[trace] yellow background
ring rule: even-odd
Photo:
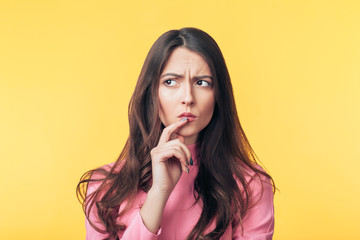
[[[1,0],[0,5],[0,213],[0,239],[85,239],[84,216],[75,195],[75,187],[81,175],[87,170],[114,161],[120,152],[128,135],[127,106],[145,57],[152,43],[166,30],[190,26],[201,28],[214,37],[223,51],[232,79],[240,119],[255,151],[274,179],[280,191],[275,194],[276,225],[274,239],[284,240],[311,239],[360,239],[359,217],[360,213],[360,106],[360,1],[303,1],[269,1],[210,1],[114,1],[69,0],[65,1]]]

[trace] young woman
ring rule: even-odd
[[[271,177],[257,164],[255,155],[240,124],[235,105],[230,78],[223,56],[217,44],[207,33],[195,28],[185,28],[166,32],[154,43],[147,56],[129,105],[129,113],[130,135],[125,146],[116,162],[88,172],[83,176],[77,188],[78,195],[81,199],[86,216],[87,239],[173,240],[216,239],[229,240],[234,239],[263,240],[272,239],[274,226],[273,195],[274,185]]]

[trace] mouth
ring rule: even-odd
[[[181,114],[177,117],[180,118],[181,118],[181,119],[186,117],[188,118],[188,122],[190,122],[195,121],[197,117],[191,113],[189,112],[185,112]]]

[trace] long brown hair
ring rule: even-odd
[[[139,189],[148,192],[151,186],[152,173],[150,152],[157,144],[164,127],[159,117],[158,88],[159,78],[165,66],[170,55],[175,48],[183,47],[198,53],[205,59],[209,66],[214,79],[215,105],[213,116],[207,127],[201,131],[198,137],[197,153],[199,161],[199,171],[194,183],[194,196],[203,203],[203,210],[197,223],[188,236],[187,240],[200,239],[219,239],[230,223],[235,227],[242,223],[241,219],[252,205],[248,183],[245,179],[246,173],[244,169],[248,168],[252,169],[257,177],[264,176],[273,182],[272,178],[266,173],[256,168],[256,156],[240,124],[237,113],[229,74],[222,53],[213,38],[203,31],[195,28],[185,28],[178,30],[168,31],[158,38],[151,48],[146,58],[128,108],[130,135],[118,159],[110,170],[100,168],[89,171],[83,175],[77,187],[78,197],[82,203],[84,211],[88,219],[92,208],[96,204],[98,216],[105,229],[101,229],[91,222],[90,223],[97,231],[110,234],[108,239],[117,239],[117,232],[125,230],[126,226],[116,221],[130,208],[129,204],[119,213],[119,207],[123,202],[131,203]],[[88,184],[95,181],[102,183],[92,194],[86,194]],[[215,229],[207,235],[203,234],[212,222],[215,222]]]

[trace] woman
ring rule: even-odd
[[[237,114],[229,74],[221,52],[217,44],[207,33],[195,28],[185,28],[166,32],[154,43],[147,56],[129,105],[130,135],[122,152],[116,162],[88,172],[83,176],[77,188],[78,193],[82,200],[86,218],[87,239],[163,239],[167,240],[176,239],[272,239],[274,226],[273,203],[273,180],[256,162],[255,155],[240,124]]]

